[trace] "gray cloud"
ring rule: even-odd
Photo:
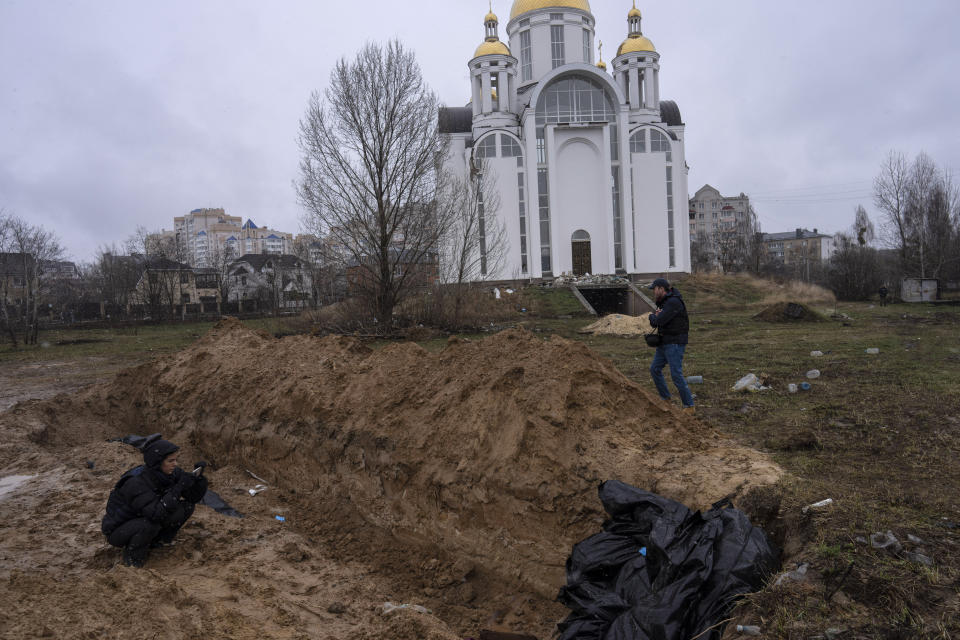
[[[482,37],[486,1],[322,3],[301,0],[270,4],[248,0],[169,1],[146,5],[118,0],[0,0],[0,206],[56,231],[76,259],[88,260],[98,245],[121,241],[139,225],[170,228],[173,217],[197,207],[215,206],[284,230],[296,231],[300,214],[290,185],[297,173],[296,127],[311,90],[323,88],[336,58],[353,54],[365,40],[398,37],[415,49],[428,79],[447,104],[465,105],[470,90],[466,63]],[[960,5],[949,2],[902,3],[889,0],[784,4],[760,0],[667,2],[641,3],[645,31],[662,53],[662,96],[679,102],[687,127],[691,191],[709,182],[725,193],[751,192],[766,231],[805,226],[837,231],[851,223],[856,204],[870,205],[870,183],[888,149],[929,152],[942,166],[959,167],[960,83],[951,80],[960,58],[951,30],[960,17]],[[607,62],[625,35],[629,1],[592,1]],[[496,0],[503,38],[511,1]]]

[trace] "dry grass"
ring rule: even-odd
[[[799,281],[778,282],[774,280],[761,278],[747,274],[698,273],[687,277],[678,285],[684,296],[702,306],[722,309],[740,307],[744,305],[767,306],[781,302],[794,302],[802,304],[834,304],[836,300],[832,292],[818,285]]]

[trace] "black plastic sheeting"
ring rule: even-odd
[[[216,493],[208,489],[201,500],[201,503],[215,510],[216,512],[229,517],[239,518],[243,518],[242,514],[234,509],[228,504]],[[126,436],[110,439],[107,442],[120,442],[134,447],[142,451],[148,445],[162,438],[161,434],[157,433],[146,436],[142,436],[131,434]]]
[[[779,569],[779,551],[760,528],[753,527],[744,513],[733,508],[727,499],[701,514],[679,503],[617,481],[608,481],[599,486],[599,497],[610,518],[603,524],[603,531],[576,544],[567,562],[567,582],[557,599],[573,612],[559,626],[559,640],[690,640],[724,619],[738,597],[761,589],[766,579]],[[719,640],[723,625],[702,635],[700,640]]]

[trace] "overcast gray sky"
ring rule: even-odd
[[[122,241],[139,226],[172,228],[172,218],[200,207],[219,207],[260,224],[296,233],[301,213],[290,185],[298,170],[297,127],[311,91],[324,88],[336,58],[353,55],[365,41],[398,37],[416,51],[426,77],[447,105],[464,105],[469,98],[468,60],[482,39],[487,0],[432,0],[333,2],[322,0],[166,0],[148,3],[125,0],[0,0],[0,208],[56,231],[74,260],[89,261],[99,245]],[[686,124],[690,195],[707,182],[726,194],[750,193],[765,231],[785,231],[801,226],[833,232],[849,227],[858,202],[874,215],[870,183],[891,148],[913,155],[924,149],[943,167],[960,170],[960,46],[956,37],[960,6],[955,0],[816,0],[800,3],[754,0],[639,1],[644,31],[661,53],[661,97],[677,101]],[[591,0],[607,62],[625,36],[630,0]],[[512,0],[494,0],[503,40]]]

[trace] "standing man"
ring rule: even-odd
[[[886,306],[887,302],[888,290],[884,282],[880,287],[878,292],[879,296],[880,304],[881,307]]]
[[[658,278],[648,287],[654,291],[658,311],[650,314],[649,319],[651,326],[659,330],[661,344],[657,348],[650,370],[651,376],[662,399],[669,400],[671,396],[662,371],[665,365],[669,365],[671,376],[679,394],[684,412],[695,413],[694,401],[683,374],[682,365],[685,349],[688,342],[689,320],[685,305],[679,292],[674,289],[666,279]]]

